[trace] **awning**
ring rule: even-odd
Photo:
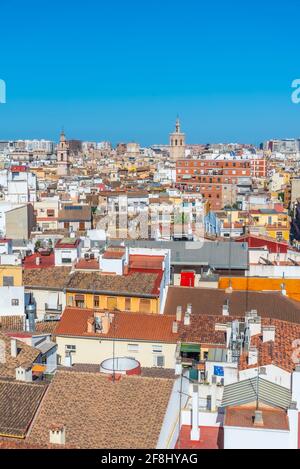
[[[46,367],[45,365],[41,365],[35,364],[37,365],[33,365],[32,370],[32,372],[39,373],[44,373],[46,371]]]
[[[181,352],[187,352],[200,353],[200,345],[196,344],[181,344]]]
[[[76,295],[75,296],[75,301],[84,301],[85,298],[84,295],[78,294]]]

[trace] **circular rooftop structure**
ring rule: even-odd
[[[116,373],[117,374],[137,375],[141,374],[141,367],[139,361],[132,358],[124,357],[113,358],[104,360],[100,365],[100,372],[110,374]]]

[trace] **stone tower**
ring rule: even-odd
[[[185,157],[185,134],[181,132],[180,127],[180,123],[179,118],[177,118],[176,123],[175,132],[171,133],[170,136],[170,158],[173,160],[184,159]]]
[[[70,166],[69,155],[69,144],[66,139],[64,132],[65,131],[62,131],[60,137],[60,141],[57,148],[57,174],[60,176],[65,176],[69,175]]]

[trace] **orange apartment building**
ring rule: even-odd
[[[266,159],[239,160],[215,160],[211,159],[207,160],[178,160],[176,163],[176,186],[182,190],[200,192],[205,199],[209,201],[212,210],[222,209],[226,204],[235,202],[235,191],[234,187],[238,182],[238,178],[248,177],[265,177],[267,172]]]

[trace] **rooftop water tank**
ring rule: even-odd
[[[139,375],[141,374],[141,367],[139,361],[132,358],[124,357],[113,358],[104,360],[100,365],[100,372],[110,374],[116,373],[116,374]]]

